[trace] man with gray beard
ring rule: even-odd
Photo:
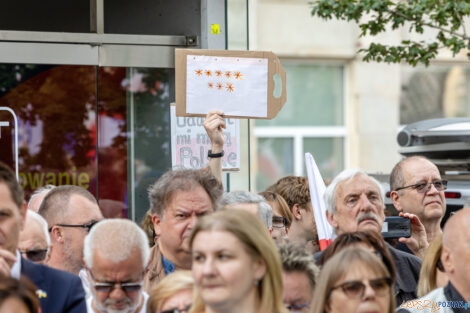
[[[356,169],[352,170],[345,170],[336,176],[326,190],[324,196],[327,210],[326,214],[328,221],[334,229],[336,234],[367,230],[372,230],[381,232],[382,226],[385,219],[384,210],[384,190],[382,186],[378,181],[361,170]],[[395,264],[396,269],[395,286],[395,296],[397,305],[409,300],[417,298],[416,291],[421,265],[421,260],[415,256],[398,250],[388,245],[387,245]],[[404,241],[410,246],[419,247],[426,239],[426,234],[423,226],[415,215],[411,214],[403,214],[403,216],[411,219],[412,227],[412,236]]]
[[[148,296],[143,290],[145,271],[149,261],[150,251],[146,234],[136,223],[126,219],[108,219],[97,224],[85,238],[84,247],[84,261],[92,297],[87,300],[88,313],[145,313]]]

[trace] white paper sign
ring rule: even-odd
[[[171,106],[171,130],[172,152],[172,165],[193,169],[199,169],[207,166],[209,162],[207,155],[208,151],[211,147],[211,142],[203,126],[205,118],[201,117],[176,117],[176,110],[174,106]],[[223,132],[225,141],[224,146],[224,155],[222,158],[222,169],[228,171],[240,170],[240,144],[239,140],[240,136],[239,119],[225,119],[226,127]]]
[[[210,56],[187,55],[186,108],[187,113],[194,114],[206,114],[210,110],[216,109],[222,111],[225,115],[238,116],[267,117],[267,85],[268,60],[263,58],[245,58]]]

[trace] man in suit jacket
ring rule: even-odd
[[[86,313],[86,306],[83,289],[80,280],[77,276],[47,267],[43,265],[34,264],[22,258],[18,250],[18,244],[20,231],[25,219],[27,206],[24,200],[24,194],[11,169],[2,163],[0,163],[0,276],[9,276],[19,279],[21,274],[25,276],[35,283],[38,288],[37,293],[41,304],[42,312],[49,313],[63,313],[67,312],[78,313]]]

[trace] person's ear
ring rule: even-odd
[[[259,281],[260,280],[265,276],[267,267],[265,262],[262,258],[258,258],[255,262],[254,267],[254,275],[255,279]]]
[[[402,212],[403,210],[403,209],[400,202],[400,196],[398,191],[391,191],[390,193],[390,197],[393,204],[397,211]]]
[[[443,247],[442,250],[440,258],[441,262],[444,267],[446,273],[452,273],[455,271],[454,262],[454,258],[451,251],[447,247]]]
[[[326,216],[329,223],[333,228],[333,229],[337,229],[338,225],[338,223],[337,223],[335,215],[331,214],[327,209],[326,214]]]
[[[294,218],[299,221],[302,217],[302,212],[301,214],[302,207],[298,204],[297,203],[293,205],[292,209],[292,213]]]
[[[152,221],[154,229],[155,234],[158,238],[160,236],[162,231],[161,228],[162,219],[159,214],[156,213],[152,215]]]
[[[63,244],[65,240],[63,230],[58,226],[53,226],[50,233],[51,241],[52,242],[57,242]]]

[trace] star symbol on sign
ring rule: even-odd
[[[217,77],[221,77],[222,75],[222,71],[219,70],[215,71],[216,78]]]
[[[212,77],[212,71],[210,70],[206,70],[205,72],[206,76],[210,77],[211,75]]]
[[[231,92],[235,91],[234,90],[233,84],[229,83],[226,83],[226,87],[227,91]]]
[[[208,84],[208,88],[211,89],[215,88],[214,87],[214,84],[210,82]]]
[[[226,78],[231,78],[231,72],[230,71],[226,71],[225,74]]]
[[[204,73],[203,72],[200,68],[199,70],[195,70],[196,75],[200,76]]]
[[[220,90],[223,88],[223,84],[221,83],[217,83],[216,86],[217,89]]]
[[[235,72],[234,75],[235,79],[241,79],[239,80],[243,79],[243,75],[239,72]]]

